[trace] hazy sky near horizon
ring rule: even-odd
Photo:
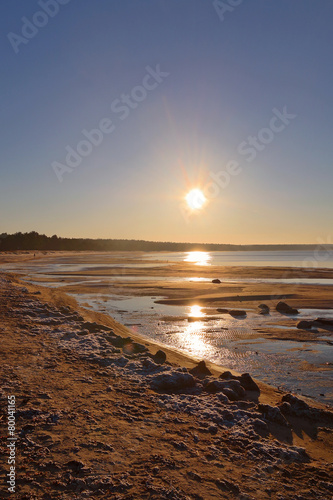
[[[237,0],[213,1],[205,0],[5,0],[0,5],[2,76],[1,109],[1,131],[0,232],[32,231],[70,237],[130,238],[155,240],[246,244],[255,243],[316,243],[319,239],[332,240],[332,187],[333,71],[332,58],[333,36],[333,0]],[[183,201],[188,190],[199,187],[206,193],[206,207],[194,214],[190,214]],[[103,132],[90,132],[99,127]]]

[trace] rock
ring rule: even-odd
[[[245,390],[250,391],[260,392],[258,385],[257,385],[249,374],[250,373],[245,373],[240,376],[236,376],[232,375],[230,371],[226,371],[226,372],[221,373],[220,378],[224,380],[235,380],[239,381],[241,385]]]
[[[260,310],[259,314],[266,315],[270,313],[270,307],[265,304],[260,304],[258,307]]]
[[[152,360],[153,359],[155,363],[160,364],[166,363],[165,362],[167,358],[166,353],[162,350],[158,350],[155,355],[152,356]]]
[[[222,308],[217,308],[217,310],[216,308],[217,312],[224,314],[226,314],[230,311],[228,309]]]
[[[99,330],[96,322],[84,322],[82,325],[83,328],[88,330],[91,333],[95,333]]]
[[[258,385],[257,385],[249,374],[250,373],[244,373],[237,379],[239,380],[241,385],[245,390],[250,391],[260,392]]]
[[[292,409],[290,403],[289,403],[285,401],[279,405],[280,412],[286,415],[290,415],[292,413]]]
[[[140,343],[130,342],[128,342],[124,344],[123,349],[124,353],[127,354],[135,354],[142,353],[148,351],[148,348],[144,345]]]
[[[221,282],[221,280],[217,278],[216,278],[212,280],[212,283],[216,284],[220,284]]]
[[[131,337],[124,338],[120,336],[116,335],[117,336],[109,336],[105,337],[112,345],[119,348],[124,347],[125,344],[132,343],[132,341]]]
[[[246,315],[246,311],[242,310],[230,310],[228,311],[231,316],[236,318],[239,317],[245,317]]]
[[[75,460],[71,460],[65,464],[65,466],[73,471],[79,472],[77,471],[79,471],[85,467],[84,463],[83,463],[80,461]]]
[[[205,378],[207,376],[213,375],[207,367],[205,361],[203,361],[203,360],[199,362],[197,366],[196,366],[190,370],[189,369],[189,373],[198,378],[201,379]]]
[[[277,311],[281,313],[295,315],[299,314],[299,311],[295,308],[293,308],[284,302],[281,301],[277,304],[276,309]]]
[[[284,395],[282,398],[282,402],[287,402],[292,406],[290,407],[301,409],[309,409],[309,405],[304,401],[289,393],[289,394]]]
[[[288,422],[287,421],[281,412],[280,408],[278,407],[274,407],[267,404],[259,404],[258,407],[259,412],[263,413],[264,416],[268,421],[282,425],[289,426]]]
[[[214,393],[221,392],[227,387],[227,383],[224,381],[222,381],[215,379],[208,381],[206,385],[205,383],[205,390],[210,393]]]
[[[282,405],[279,406],[281,412],[284,413],[299,417],[314,418],[318,418],[318,409],[312,408],[304,401],[291,394],[287,394],[282,397]],[[287,407],[286,403],[289,404]]]
[[[212,393],[223,392],[230,400],[235,401],[240,399],[245,396],[245,389],[243,388],[238,380],[225,380],[215,379],[209,381],[205,386],[205,391]]]
[[[160,363],[156,363],[155,360],[153,360],[148,357],[143,357],[145,358],[141,359],[142,366],[146,371],[151,372],[152,372],[158,369],[159,368],[159,364],[162,364]]]
[[[168,371],[163,373],[156,375],[151,378],[151,384],[152,389],[157,390],[162,390],[171,391],[190,388],[195,385],[195,380],[193,376],[189,373],[182,372],[178,371]]]
[[[313,322],[311,321],[302,320],[297,323],[297,328],[299,329],[303,329],[307,330],[312,328],[313,324]]]
[[[245,396],[245,390],[242,386],[239,380],[231,380],[227,382],[228,386],[228,388],[232,389],[237,395],[239,399]]]
[[[333,328],[333,320],[331,319],[322,318],[318,318],[314,320],[314,322],[318,327],[322,326],[326,328],[326,327]]]
[[[227,387],[226,386],[223,390],[223,395],[227,397],[229,401],[238,401],[239,399],[239,398],[235,392],[231,389]]]

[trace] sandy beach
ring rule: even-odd
[[[227,368],[248,372],[270,385],[315,398],[325,404],[333,405],[332,360],[331,347],[333,340],[332,326],[314,322],[318,317],[333,319],[333,268],[289,267],[290,262],[271,263],[259,260],[255,265],[226,265],[204,264],[210,254],[203,252],[177,253],[111,252],[107,253],[89,252],[17,252],[16,254],[4,253],[0,256],[1,268],[35,284],[57,288],[67,293],[86,309],[108,314],[135,334],[198,360],[204,359]],[[299,311],[296,315],[275,311],[280,300]],[[260,307],[263,303],[270,311],[263,315]],[[246,262],[247,252],[237,258]],[[236,316],[231,311],[247,313]],[[211,283],[215,277],[221,283]],[[302,321],[305,326],[298,328]]]
[[[251,378],[241,378],[237,372],[220,377],[229,369],[209,362],[190,373],[199,361],[167,348],[140,336],[114,320],[108,315],[82,307],[61,289],[29,284],[14,276],[2,274],[0,282],[1,350],[1,395],[2,455],[6,458],[7,418],[7,396],[15,395],[16,410],[16,499],[77,499],[81,498],[144,499],[218,499],[222,498],[259,499],[294,499],[331,498],[333,493],[332,474],[333,416],[329,407],[309,399],[296,397]],[[306,301],[324,306],[331,298],[321,289],[315,294],[289,290],[288,302],[297,308]],[[193,297],[220,305],[221,297],[200,289],[200,297],[193,286]],[[166,300],[185,300],[185,291],[176,287],[168,295]],[[253,285],[252,295],[267,295],[265,287],[259,289]],[[1,467],[1,476],[7,475],[9,465],[4,461]],[[2,498],[11,498],[11,493],[5,491]],[[226,286],[225,297],[233,296]],[[250,288],[238,292],[248,295]],[[247,303],[256,307],[257,299]]]
[[[333,74],[331,60],[333,0],[311,2],[219,0],[203,1],[131,0],[123,1],[18,0],[2,2],[2,59],[5,70],[2,80],[2,167],[0,189],[0,470],[0,500],[333,500],[333,333],[332,132]]]

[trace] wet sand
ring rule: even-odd
[[[0,264],[7,261],[7,267],[18,263],[16,271],[28,275],[35,283],[58,287],[80,300],[80,304],[109,314],[125,325],[133,334],[142,335],[145,340],[162,343],[177,351],[183,348],[187,354],[198,360],[202,358],[231,368],[254,372],[261,379],[276,386],[311,396],[329,404],[333,401],[331,373],[333,369],[328,350],[333,341],[332,329],[319,328],[305,329],[295,328],[300,318],[315,319],[317,315],[331,314],[333,306],[333,285],[292,284],[287,280],[333,279],[333,269],[221,266],[198,265],[194,262],[161,261],[161,254],[137,252],[120,253],[68,252],[52,252],[46,254],[37,251],[35,257],[32,253],[0,254]],[[277,313],[275,307],[281,299],[304,312],[299,317]],[[221,309],[246,310],[247,316],[233,319],[229,314],[220,314]],[[258,307],[263,302],[272,309],[268,316],[260,316]],[[192,305],[200,309],[201,318],[188,317]],[[221,284],[212,283],[212,278],[220,278]],[[275,284],[264,280],[281,280]],[[316,378],[310,375],[316,372]]]
[[[264,303],[274,310],[277,303],[281,300],[298,309],[333,309],[333,285],[310,285],[283,283],[271,283],[251,282],[251,280],[275,279],[280,280],[297,279],[333,279],[333,269],[328,269],[269,267],[199,266],[189,262],[167,262],[162,265],[160,260],[144,260],[144,252],[115,253],[77,252],[51,252],[47,253],[37,252],[35,258],[31,252],[17,253],[0,254],[0,264],[22,264],[22,274],[32,274],[37,270],[40,274],[34,274],[34,281],[41,284],[62,285],[64,291],[73,294],[96,294],[117,297],[142,297],[147,296],[164,297],[154,300],[158,304],[183,306],[195,304],[204,307],[209,307],[206,312],[212,313],[212,308],[241,309],[257,312],[259,304]],[[287,332],[268,324],[269,329],[259,331],[270,338],[300,341],[316,340],[319,332],[291,329]],[[277,327],[296,326],[297,316],[290,322],[290,316],[281,314],[277,321]],[[54,264],[68,266],[65,271],[43,271]],[[72,265],[83,268],[79,270],[67,270]],[[210,283],[215,277],[221,280],[220,284]],[[218,316],[217,311],[213,311],[214,315]],[[199,276],[201,281],[196,281]]]

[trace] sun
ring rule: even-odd
[[[204,205],[206,201],[206,197],[200,189],[196,188],[189,191],[185,197],[185,199],[189,207],[193,210],[197,210],[201,209]]]

